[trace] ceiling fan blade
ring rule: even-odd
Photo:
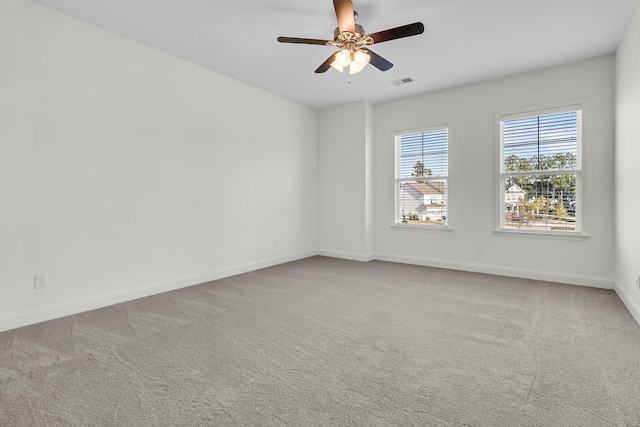
[[[353,8],[353,4],[351,0],[333,0],[335,10],[338,23],[338,27],[340,32],[344,32],[345,31],[355,33],[355,21]]]
[[[377,68],[382,71],[386,71],[393,67],[393,64],[388,61],[379,55],[368,49],[367,50],[368,55],[369,53],[370,59],[369,63]]]
[[[314,39],[303,38],[287,37],[278,37],[278,42],[287,43],[305,44],[318,45],[327,45],[328,41],[324,40]]]
[[[383,42],[407,37],[422,34],[424,31],[424,25],[420,22],[414,23],[402,26],[371,34],[367,35],[373,38],[375,44]]]
[[[339,52],[336,52],[328,58],[322,65],[315,70],[315,73],[322,73],[326,72],[330,67],[331,69],[331,65],[334,61],[336,56]]]

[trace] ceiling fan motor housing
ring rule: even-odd
[[[350,37],[355,38],[360,38],[365,34],[366,34],[364,29],[361,25],[357,24],[355,24],[355,33]],[[334,40],[338,42],[338,39],[341,34],[341,33],[338,27],[334,31]]]

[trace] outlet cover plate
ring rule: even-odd
[[[35,289],[40,289],[49,287],[48,286],[48,276],[45,272],[40,274],[36,274],[35,277]]]

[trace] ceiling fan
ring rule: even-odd
[[[314,73],[323,73],[332,67],[342,73],[345,67],[349,67],[349,73],[354,74],[361,71],[369,63],[382,71],[388,70],[394,65],[366,47],[373,44],[421,34],[424,32],[424,26],[420,21],[410,24],[366,35],[364,28],[354,22],[358,14],[353,9],[353,4],[351,0],[333,0],[338,26],[334,32],[334,40],[325,40],[302,38],[278,37],[278,42],[289,43],[334,46],[341,49],[330,56]]]

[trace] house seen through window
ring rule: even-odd
[[[407,133],[398,133],[395,138],[395,176],[396,196],[395,223],[428,226],[442,227],[447,225],[448,217],[447,197],[448,153],[448,130],[445,125]]]
[[[500,227],[504,229],[519,229],[523,231],[574,232],[581,230],[580,193],[581,169],[581,120],[582,114],[580,105],[563,108],[500,117],[500,161],[501,165],[499,191],[501,200],[500,219]]]

